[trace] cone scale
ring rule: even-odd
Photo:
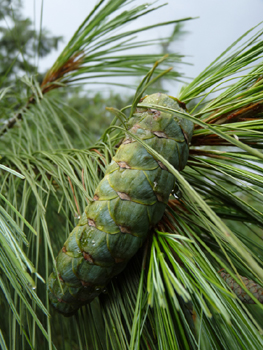
[[[71,233],[58,255],[56,261],[60,285],[54,272],[49,277],[48,286],[51,303],[57,310],[67,316],[74,314],[81,306],[87,304],[100,294],[113,277],[123,271],[127,263],[142,245],[148,235],[149,231],[162,217],[175,182],[175,178],[162,163],[149,154],[144,147],[130,136],[126,136],[109,165],[103,178],[95,191],[93,200],[86,208],[78,224]],[[161,155],[179,171],[183,169],[187,162],[189,151],[189,143],[191,139],[193,130],[193,123],[181,117],[179,113],[164,112],[156,109],[137,108],[128,125],[129,132],[140,138]],[[157,93],[144,98],[143,102],[171,108],[186,113],[179,105],[177,100],[164,94]]]
[[[255,302],[248,294],[232,277],[232,276],[224,271],[223,270],[220,274],[221,276],[225,281],[229,287],[243,303],[250,304],[255,304]],[[250,280],[246,277],[240,276],[240,278],[242,281],[244,285],[257,300],[261,303],[263,303],[263,288],[252,280]]]

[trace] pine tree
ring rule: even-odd
[[[172,53],[162,58],[162,54],[151,54],[146,44],[133,36],[148,28],[125,32],[122,25],[154,10],[146,5],[133,7],[125,0],[101,0],[79,28],[40,84],[32,77],[23,78],[21,106],[13,114],[6,108],[3,114],[4,124],[0,132],[1,138],[0,152],[1,156],[0,259],[1,273],[0,277],[2,314],[0,318],[0,343],[3,349],[130,349],[257,349],[263,348],[262,329],[262,213],[262,92],[262,25],[252,29],[241,37],[175,97],[182,108],[177,111],[170,105],[157,105],[150,99],[142,99],[160,78],[178,79],[180,74],[169,69],[183,58]],[[98,297],[83,307],[71,318],[66,318],[50,306],[46,281],[52,270],[57,277],[60,272],[55,259],[72,229],[77,225],[84,209],[93,199],[95,190],[125,136],[129,135],[128,125],[135,111],[155,111],[166,114],[179,113],[181,118],[194,124],[187,165],[183,170],[173,166],[161,153],[139,138],[140,145],[176,178],[176,184],[172,191],[162,219],[150,230],[146,241],[130,261],[124,271],[110,282]],[[86,83],[102,81],[106,77],[114,78],[132,76],[142,77],[131,104],[118,110],[114,105],[108,108],[115,117],[96,143],[90,138],[87,128],[88,116],[83,116],[63,101],[58,92],[85,79]],[[0,97],[2,102],[12,94],[8,86],[1,90]],[[135,47],[141,48],[141,54],[126,55],[126,50]],[[168,25],[173,23],[161,23],[154,26]]]

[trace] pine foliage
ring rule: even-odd
[[[24,77],[22,81],[30,92],[24,97],[25,106],[11,115],[7,113],[3,116],[0,150],[1,157],[0,258],[1,273],[0,278],[2,314],[0,320],[0,343],[3,349],[124,349],[210,349],[259,349],[263,348],[262,329],[262,305],[258,293],[263,285],[262,205],[263,185],[262,162],[262,116],[263,112],[262,77],[263,30],[261,25],[244,34],[194,80],[184,87],[177,98],[187,105],[190,115],[182,112],[182,117],[194,121],[195,128],[187,167],[180,173],[155,151],[142,141],[148,152],[161,161],[176,178],[177,182],[162,220],[150,233],[147,242],[130,262],[126,270],[109,284],[102,295],[83,308],[72,318],[65,318],[50,307],[45,283],[52,269],[56,269],[55,257],[87,204],[92,198],[95,189],[126,131],[126,124],[136,107],[160,109],[157,105],[145,105],[140,99],[150,90],[150,85],[163,76],[175,79],[179,73],[171,73],[168,67],[178,62],[179,56],[171,54],[163,59],[157,54],[125,55],[125,50],[134,47],[143,48],[145,43],[130,39],[144,29],[115,32],[126,22],[148,13],[154,8],[143,5],[129,9],[127,1],[101,0],[80,27],[48,73],[41,86],[32,78]],[[68,106],[50,90],[85,80],[129,75],[138,76],[145,75],[137,89],[132,103],[120,110],[110,108],[115,116],[110,126],[95,144],[87,129],[87,118]],[[238,285],[253,303],[248,305],[238,298]],[[3,101],[13,94],[12,87],[1,90],[0,96]],[[244,277],[255,283],[257,292],[248,284],[244,282]]]

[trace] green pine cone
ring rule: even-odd
[[[59,278],[64,292],[62,292],[55,274],[51,274],[49,278],[49,294],[52,305],[60,312],[68,316],[74,313],[81,306],[90,302],[101,293],[107,283],[124,269],[128,261],[140,248],[148,235],[149,229],[159,221],[162,217],[175,182],[174,176],[168,172],[165,166],[146,151],[144,147],[133,139],[127,136],[123,141],[107,170],[105,176],[96,189],[93,202],[88,205],[77,226],[71,233],[64,245],[57,258],[57,268],[59,272]],[[179,113],[164,112],[153,109],[138,108],[129,122],[129,131],[146,142],[150,146],[159,153],[177,169],[182,170],[186,165],[189,153],[188,144],[191,139],[193,130],[193,123],[181,117]],[[178,105],[177,100],[164,94],[158,93],[146,97],[143,102],[147,104],[154,104],[171,108],[186,113]]]
[[[227,284],[240,300],[244,303],[251,304],[255,304],[254,300],[250,297],[247,293],[231,276],[231,275],[222,271],[220,274]],[[263,288],[259,285],[253,281],[248,279],[248,278],[241,276],[240,276],[243,282],[246,287],[254,296],[260,303],[263,303]]]

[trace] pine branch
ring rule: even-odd
[[[134,54],[127,56],[124,52],[130,49],[142,48],[148,46],[159,45],[165,39],[155,40],[147,40],[147,42],[136,41],[137,34],[154,28],[183,22],[191,19],[190,17],[179,20],[160,23],[130,31],[122,32],[120,30],[126,23],[134,21],[143,16],[159,8],[160,6],[155,8],[146,4],[140,5],[129,10],[124,10],[119,13],[121,7],[129,2],[126,0],[109,0],[105,1],[100,1],[82,23],[52,67],[47,73],[41,84],[41,93],[37,94],[39,99],[49,91],[74,83],[86,80],[92,84],[91,79],[100,80],[103,85],[103,77],[110,77],[114,78],[120,76],[125,77],[129,76],[134,77],[144,75],[153,64],[163,56],[163,53],[157,54],[146,53],[138,55]],[[5,126],[0,131],[0,137],[16,125],[17,121],[23,119],[23,112],[19,112],[5,122]],[[164,67],[180,62],[182,56],[177,54],[171,54],[159,71],[159,74]],[[36,96],[31,96],[22,111],[30,108],[31,104],[34,104]],[[177,79],[180,75],[176,72],[170,72],[170,78]],[[119,34],[111,35],[109,34],[116,29],[120,31]],[[116,19],[110,17],[116,13]]]
[[[157,228],[153,228],[150,234],[148,253],[138,252],[122,275],[112,281],[98,298],[79,312],[73,322],[62,317],[49,307],[46,288],[38,284],[37,295],[51,314],[51,320],[37,308],[33,302],[25,305],[33,308],[42,324],[47,325],[48,343],[44,338],[47,334],[38,321],[25,312],[25,308],[18,308],[21,296],[8,299],[14,310],[13,314],[4,308],[3,312],[9,319],[8,325],[20,324],[26,316],[27,322],[23,333],[18,339],[15,325],[9,331],[12,336],[16,336],[18,348],[22,348],[27,340],[36,348],[55,344],[58,348],[78,346],[84,348],[133,350],[136,346],[144,350],[171,349],[212,349],[247,349],[257,350],[263,347],[261,328],[262,311],[261,296],[257,298],[262,288],[263,255],[262,232],[263,222],[262,119],[262,63],[256,62],[262,53],[262,42],[252,33],[252,39],[228,57],[222,56],[182,91],[180,98],[187,103],[193,114],[181,113],[182,118],[189,118],[198,125],[195,129],[187,167],[180,174],[145,142],[140,143],[173,174],[177,180],[165,213]],[[8,201],[21,212],[39,234],[38,238],[29,232],[27,237],[30,245],[25,254],[34,263],[38,273],[46,278],[56,264],[54,258],[68,235],[77,222],[78,212],[82,212],[94,195],[94,191],[116,151],[116,146],[125,135],[128,109],[136,112],[136,106],[158,114],[158,105],[143,105],[142,96],[147,93],[150,72],[140,85],[131,105],[115,112],[116,118],[100,140],[95,145],[89,138],[87,120],[50,94],[23,111],[23,122],[20,128],[14,129],[3,138],[0,150],[2,157],[1,162],[26,177],[24,181],[8,175],[3,176],[1,189]],[[64,83],[73,82],[79,70],[70,70],[70,54],[48,74],[48,80],[57,79]],[[227,277],[238,294],[243,291],[257,304],[248,309],[228,289],[222,277]],[[221,83],[234,76],[234,82],[219,91]],[[122,60],[117,61],[115,56],[111,61],[114,72],[118,63],[123,64]],[[177,112],[166,107],[161,110],[169,114]],[[108,58],[97,58],[100,64],[105,60],[109,64]],[[54,86],[51,81],[44,85],[48,88]],[[216,96],[211,94],[218,89],[220,95]],[[223,268],[224,276],[217,272]],[[18,319],[15,309],[21,313]],[[254,62],[255,66],[245,71]]]

